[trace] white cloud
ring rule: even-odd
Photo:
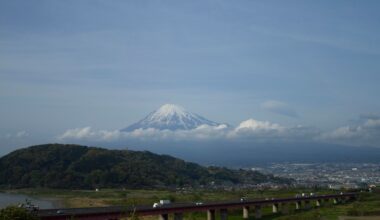
[[[373,129],[377,131],[380,130],[380,119],[369,119],[369,121],[368,119],[364,125],[365,128],[369,129]]]
[[[298,117],[298,113],[292,108],[287,104],[283,102],[273,100],[270,100],[266,101],[261,104],[261,108],[262,108],[268,111],[278,114],[290,117]]]
[[[30,137],[30,134],[28,132],[24,131],[17,131],[19,132],[5,134],[2,138],[9,139],[20,139],[28,137]]]
[[[340,127],[330,132],[325,133],[320,136],[319,139],[325,141],[354,146],[369,146],[380,147],[380,119],[372,119],[372,117],[357,125],[349,125]]]
[[[236,131],[243,130],[249,130],[254,132],[259,131],[281,131],[285,128],[277,124],[268,122],[269,121],[259,121],[252,119],[248,119],[248,120],[241,122],[237,128],[235,129]]]
[[[224,124],[217,126],[202,125],[192,130],[160,130],[152,128],[144,129],[137,129],[131,132],[122,132],[118,130],[113,130],[109,131],[105,130],[95,130],[91,127],[77,128],[68,130],[58,137],[59,140],[68,141],[74,141],[78,140],[83,141],[100,141],[107,142],[132,140],[153,141],[191,141],[214,140],[237,140],[241,139],[250,140],[263,140],[284,139],[297,141],[305,136],[310,135],[312,129],[300,126],[294,127],[285,127],[278,124],[265,121],[260,121],[252,119],[241,122],[237,127],[231,127]]]
[[[199,141],[216,140],[221,141],[226,140],[230,141],[238,140],[242,140],[266,142],[280,141],[293,142],[309,142],[332,143],[354,146],[371,146],[380,147],[380,118],[372,116],[361,120],[355,125],[349,125],[340,127],[332,131],[323,133],[319,130],[313,127],[298,126],[288,127],[267,121],[260,121],[253,119],[245,120],[235,127],[225,125],[213,126],[203,125],[191,130],[160,130],[152,128],[144,129],[137,129],[131,132],[122,132],[118,130],[96,130],[90,127],[76,128],[65,131],[58,139],[64,141],[78,141],[124,143],[122,141]],[[29,135],[25,132],[20,132],[11,136],[14,137]]]
[[[106,141],[112,141],[117,139],[121,137],[121,132],[117,130],[112,131],[102,130],[97,131],[88,126],[89,127],[70,129],[68,130],[58,137],[58,139],[63,140],[79,140]]]
[[[192,130],[174,130],[176,131],[168,130],[160,130],[152,128],[144,129],[137,129],[131,132],[121,132],[123,138],[149,140],[202,140],[217,139],[225,137],[227,132],[231,129],[227,125],[212,126],[206,125],[202,125]]]
[[[228,125],[210,126],[206,125],[202,125],[192,130],[178,130],[174,131],[168,130],[160,130],[152,128],[144,129],[137,129],[131,132],[122,132],[118,130],[113,130],[109,131],[105,130],[95,130],[89,127],[70,129],[66,131],[57,138],[63,140],[80,140],[103,141],[112,141],[133,139],[146,140],[193,140],[212,139],[224,137],[229,129]]]
[[[249,119],[247,120],[242,122],[232,131],[227,135],[231,138],[248,138],[255,137],[253,138],[273,136],[271,137],[277,136],[285,130],[286,130],[286,128],[277,124],[272,123],[267,121],[258,121],[253,119]]]
[[[242,138],[247,139],[264,141],[272,141],[276,140],[297,142],[300,141],[314,141],[316,136],[320,134],[319,130],[315,128],[302,126],[300,125],[292,127],[287,127],[274,123],[267,121],[258,121],[253,119],[249,119],[240,123],[235,129],[228,134],[230,138],[238,139]]]

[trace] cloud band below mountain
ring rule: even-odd
[[[68,130],[58,137],[59,140],[64,140],[73,141],[78,140],[101,141],[109,142],[134,139],[143,140],[171,140],[175,141],[188,140],[221,140],[225,139],[232,140],[246,139],[257,140],[266,140],[268,141],[276,139],[296,140],[302,137],[310,136],[305,133],[311,133],[311,130],[314,136],[319,131],[301,126],[295,127],[286,127],[266,121],[261,121],[250,119],[240,123],[236,128],[223,124],[216,126],[202,125],[190,130],[161,130],[152,128],[142,129],[135,129],[134,131],[126,132],[118,130],[95,130],[90,127],[77,128]]]
[[[297,142],[330,143],[347,145],[352,146],[365,146],[380,147],[380,119],[374,119],[370,118],[357,125],[351,125],[343,126],[328,132],[322,132],[317,128],[301,126],[288,127],[266,121],[260,121],[251,119],[241,122],[238,126],[233,127],[223,124],[216,126],[202,125],[190,130],[161,130],[153,128],[141,129],[136,129],[130,132],[125,132],[118,130],[96,130],[88,126],[88,127],[69,129],[57,137],[58,141],[69,142],[116,142],[121,143],[125,141],[204,141],[216,140],[237,141],[243,140],[253,142]]]

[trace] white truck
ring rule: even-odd
[[[153,204],[153,208],[161,207],[161,206],[170,204],[171,203],[170,200],[160,200],[159,203],[155,203]]]
[[[170,200],[160,200],[160,204],[163,205],[165,205],[170,204]]]

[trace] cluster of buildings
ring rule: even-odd
[[[295,180],[294,186],[299,187],[317,187],[335,189],[340,189],[344,188],[353,189],[373,187],[380,184],[380,164],[368,163],[314,163],[310,164],[302,163],[276,163],[252,168],[252,170],[257,170],[261,172],[281,177],[291,178]]]

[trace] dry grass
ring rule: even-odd
[[[97,199],[86,197],[80,197],[78,198],[71,198],[65,199],[64,203],[65,207],[69,208],[88,207],[98,207],[109,206],[112,201],[111,199]]]

